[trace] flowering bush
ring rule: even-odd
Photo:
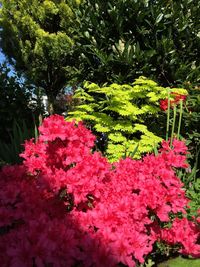
[[[171,149],[168,142],[164,142],[157,156],[153,155],[147,155],[141,160],[134,160],[127,158],[112,165],[97,152],[92,153],[95,137],[81,123],[67,122],[60,116],[54,115],[44,120],[43,125],[39,128],[40,136],[36,143],[32,140],[25,142],[25,150],[21,157],[25,159],[22,166],[5,166],[0,173],[0,218],[0,255],[2,267],[53,266],[53,267],[80,266],[91,267],[116,266],[120,262],[130,267],[134,267],[137,262],[143,263],[147,255],[152,252],[154,243],[160,240],[171,245],[179,245],[181,253],[190,254],[196,257],[200,256],[200,246],[198,242],[198,226],[197,222],[188,221],[185,217],[185,208],[189,202],[182,187],[183,185],[175,174],[175,168],[187,168],[186,157],[187,149],[183,142],[175,140]],[[165,226],[171,223],[171,227]]]

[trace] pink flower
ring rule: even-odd
[[[200,232],[198,227],[194,223],[189,221],[185,218],[181,219],[176,218],[173,223],[171,228],[167,229],[163,229],[161,234],[163,239],[168,242],[172,244],[179,243],[182,245],[180,252],[185,254],[189,254],[193,256],[194,257],[199,257],[200,255],[200,245],[196,243],[198,242],[197,241],[200,236]]]
[[[176,175],[175,168],[187,168],[186,158],[187,148],[182,141],[174,140],[172,149],[168,142],[164,142],[157,156],[152,154],[144,156],[140,161],[127,158],[119,161],[112,166],[101,154],[91,150],[95,139],[91,132],[84,127],[82,123],[76,124],[66,122],[62,116],[54,115],[44,120],[40,130],[40,135],[37,141],[31,140],[25,142],[25,150],[22,154],[24,161],[21,166],[5,166],[0,172],[0,202],[1,228],[5,230],[0,238],[0,256],[4,266],[32,266],[34,262],[36,266],[71,267],[78,263],[82,266],[116,266],[120,262],[130,267],[134,267],[137,261],[143,263],[146,256],[152,252],[154,243],[161,240],[173,245],[177,243],[182,246],[179,252],[199,256],[199,246],[197,242],[199,237],[198,228],[196,224],[185,219],[170,219],[177,214],[186,214],[185,209],[189,201],[186,197],[182,182]],[[173,227],[163,229],[162,224],[169,221]]]

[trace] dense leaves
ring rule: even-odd
[[[80,23],[79,33],[81,37],[80,44],[80,48],[81,54],[78,62],[82,67],[83,71],[80,80],[84,79],[101,84],[105,82],[110,82],[127,83],[138,76],[143,75],[158,80],[163,85],[175,84],[187,80],[194,82],[199,81],[200,65],[199,59],[200,43],[200,12],[199,14],[200,2],[197,0],[166,1],[162,0],[153,1],[147,0],[137,0],[133,1],[125,0],[111,0],[107,1],[97,0],[86,0],[80,8],[78,12]]]
[[[73,26],[75,25],[73,8],[77,5],[79,1],[55,1],[47,0],[43,1],[33,0],[29,0],[25,1],[21,0],[10,0],[12,1],[3,0],[2,3],[1,14],[1,18],[0,22],[2,29],[0,33],[1,37],[1,45],[4,52],[12,65],[14,65],[17,70],[23,72],[26,78],[27,78],[35,85],[44,89],[49,99],[50,103],[54,102],[55,98],[60,90],[64,88],[70,75],[72,75],[74,66],[73,59],[71,56],[71,52],[75,42],[75,38]],[[48,108],[51,113],[53,108],[52,106]]]
[[[1,44],[4,52],[17,69],[24,72],[31,81],[43,87],[51,98],[56,96],[59,91],[67,82],[88,80],[100,84],[108,82],[128,83],[138,76],[143,75],[158,80],[163,85],[181,83],[186,80],[198,83],[200,67],[199,61],[200,41],[199,8],[200,2],[196,0],[167,1],[159,0],[155,1],[145,0],[126,1],[122,0],[109,0],[61,1],[49,0],[42,1],[35,0],[4,1],[2,3],[1,18]]]
[[[94,83],[85,83],[84,87],[77,90],[73,98],[79,100],[79,105],[75,106],[74,110],[68,113],[67,120],[71,119],[82,120],[88,124],[95,133],[97,132],[99,136],[97,143],[97,147],[107,156],[110,161],[115,161],[125,156],[139,158],[145,153],[152,152],[157,145],[162,139],[162,134],[160,130],[157,136],[154,130],[157,125],[152,126],[151,123],[157,117],[160,110],[159,103],[164,102],[166,108],[167,106],[167,99],[168,92],[171,92],[171,102],[176,103],[178,102],[180,98],[186,98],[187,91],[183,89],[177,88],[170,89],[159,86],[157,83],[144,77],[140,77],[133,82],[132,85],[125,84],[121,85],[114,83],[113,84],[101,87]]]

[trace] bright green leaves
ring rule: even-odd
[[[73,0],[66,1],[48,0],[41,1],[39,0],[4,0],[2,1],[0,26],[2,29],[0,36],[2,50],[13,64],[17,71],[19,71],[36,86],[43,89],[49,98],[49,102],[53,102],[59,91],[63,89],[76,71],[71,55],[73,51],[75,42],[77,37],[74,32],[74,28],[76,27],[75,10],[77,7],[77,1]]]
[[[58,9],[56,5],[53,1],[49,0],[45,0],[42,4],[43,7],[45,11],[45,13],[55,15],[57,15],[59,11],[59,7]]]
[[[152,152],[156,146],[162,139],[149,130],[145,124],[146,117],[155,116],[159,110],[159,100],[167,97],[167,89],[159,86],[153,81],[149,80],[144,77],[140,77],[132,85],[120,85],[115,83],[108,86],[99,87],[97,84],[86,82],[84,88],[78,89],[74,97],[75,98],[79,99],[80,103],[75,109],[74,111],[68,114],[67,120],[75,119],[85,121],[96,132],[105,134],[107,139],[106,155],[111,162],[115,161],[124,156],[130,156],[135,158],[139,158],[145,153]]]
[[[140,155],[150,152],[152,152],[154,147],[155,146],[162,141],[162,139],[151,132],[149,131],[145,125],[139,124],[135,123],[137,124],[132,124],[131,131],[130,131],[132,138],[127,138],[125,134],[125,132],[121,131],[126,129],[121,127],[120,131],[122,132],[117,132],[113,134],[111,132],[108,136],[108,140],[109,139],[107,151],[108,157],[112,162],[117,160],[122,157],[127,156],[133,157],[138,159],[142,156]],[[138,139],[134,136],[138,134],[140,134],[140,138]]]

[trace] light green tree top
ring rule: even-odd
[[[0,16],[0,26],[3,28],[0,34],[1,40],[1,46],[11,64],[15,66],[16,70],[21,71],[30,80],[36,85],[44,88],[49,98],[54,98],[57,94],[66,84],[67,79],[69,79],[69,74],[73,72],[73,64],[71,56],[71,52],[75,43],[74,28],[75,25],[74,20],[75,15],[74,10],[81,1],[81,0],[23,0],[1,0],[2,4]]]

